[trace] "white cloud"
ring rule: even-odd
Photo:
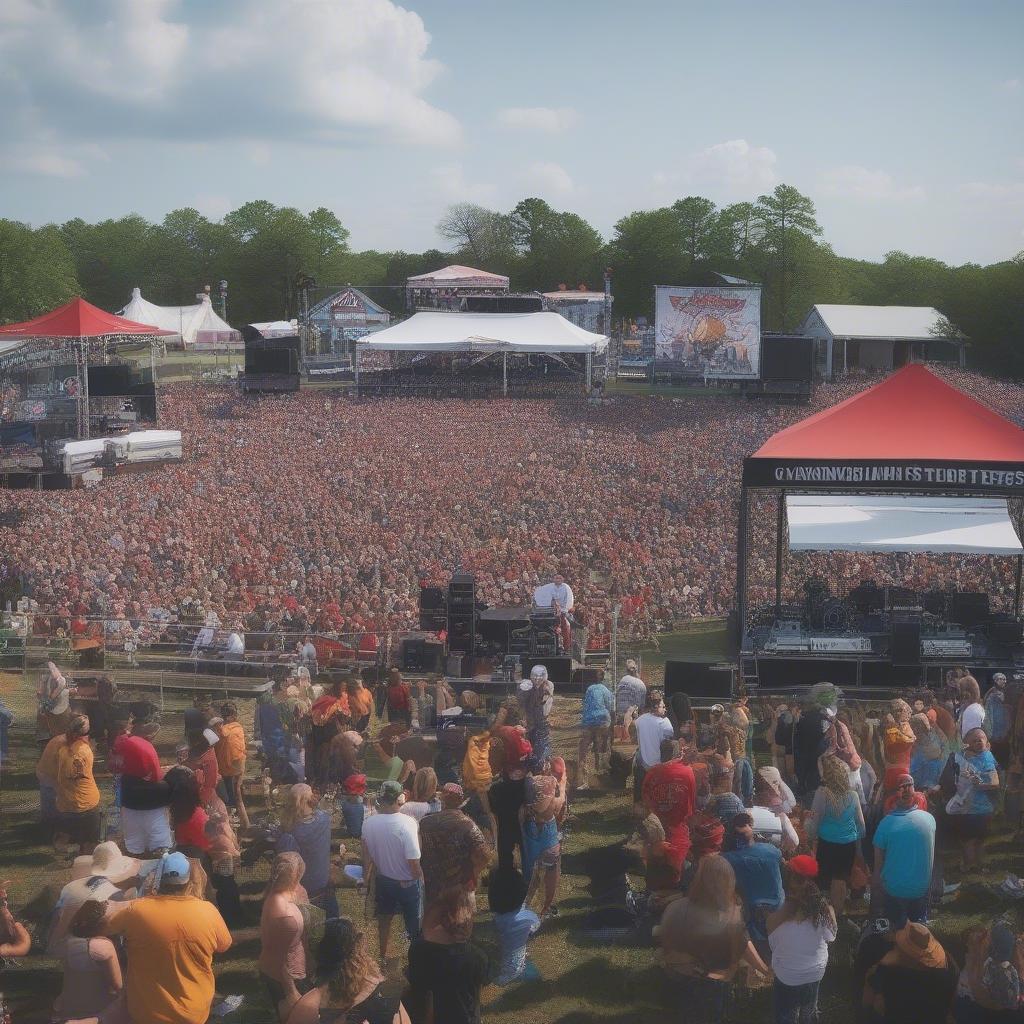
[[[495,201],[498,194],[498,186],[488,183],[473,183],[467,179],[463,165],[459,162],[434,168],[432,176],[436,190],[443,199],[451,203],[470,202],[485,205]]]
[[[379,139],[451,146],[462,137],[456,118],[428,102],[422,94],[444,68],[427,54],[431,39],[420,16],[388,0],[226,0],[216,5],[187,7],[178,0],[94,0],[86,6],[74,0],[18,5],[16,17],[0,18],[0,59],[9,98],[0,126],[7,140],[29,134],[32,124],[47,123],[64,136],[180,140],[236,138],[245,141],[293,140],[335,143]]]
[[[50,150],[29,147],[10,153],[0,154],[0,169],[15,173],[68,179],[80,177],[85,174],[86,168],[82,160]]]
[[[1012,182],[997,182],[976,181],[966,183],[960,186],[958,191],[967,198],[975,200],[1014,204],[1024,202],[1024,181]]]
[[[820,193],[827,196],[857,199],[867,201],[915,201],[924,199],[926,195],[924,188],[918,185],[898,187],[891,175],[884,171],[874,170],[858,165],[844,165],[826,171],[819,182],[818,187]]]
[[[528,165],[523,176],[523,182],[527,188],[552,196],[564,196],[573,192],[575,188],[573,180],[568,172],[560,164],[544,161],[535,161]]]
[[[576,110],[570,107],[514,107],[500,110],[498,116],[499,123],[506,127],[549,134],[560,134],[570,129],[577,123],[579,116]]]
[[[191,205],[200,213],[211,220],[220,220],[233,209],[235,204],[228,197],[218,194],[199,194]]]
[[[694,183],[722,183],[733,189],[766,190],[773,188],[778,181],[775,169],[777,157],[774,151],[767,147],[753,146],[744,139],[736,139],[714,145],[696,153],[687,161],[685,175],[688,180]]]
[[[1002,84],[1002,89],[1007,92],[1014,93],[1021,91],[1023,82],[1018,78],[1012,78],[1005,80]]]
[[[773,189],[779,180],[775,168],[778,156],[770,148],[751,145],[744,138],[716,144],[683,157],[674,171],[656,170],[650,179],[656,191],[676,193],[681,189],[698,188],[706,190],[709,194],[734,196],[741,195],[746,198]]]

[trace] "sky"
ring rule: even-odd
[[[214,219],[254,198],[307,210],[329,206],[350,230],[352,248],[417,251],[443,244],[434,227],[449,203],[468,200],[500,211],[533,194],[589,220],[607,238],[621,216],[697,193],[722,204],[754,199],[784,181],[813,198],[826,239],[840,255],[876,260],[894,248],[954,264],[1004,261],[1024,249],[1024,3],[1017,0],[860,0],[732,0],[728,4],[685,0],[411,0],[405,8],[387,0],[0,0],[0,216],[37,224],[79,217],[93,221],[136,212],[156,222],[175,207],[192,206]]]

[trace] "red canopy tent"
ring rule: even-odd
[[[785,531],[785,492],[834,491],[865,494],[926,493],[965,497],[1019,497],[1024,495],[1024,430],[918,364],[910,364],[869,389],[773,435],[754,454],[744,460],[739,517],[737,580],[738,625],[741,635],[745,627],[749,490],[770,488],[779,490],[776,562],[776,607],[781,603],[782,544]],[[1020,608],[1021,564],[1019,559],[1016,608]]]
[[[151,339],[175,334],[151,325],[138,323],[107,312],[89,303],[80,297],[76,297],[63,306],[30,320],[14,324],[0,325],[0,340],[49,341],[62,343],[66,346],[74,345],[80,378],[80,391],[78,437],[89,437],[88,350],[93,341],[120,338],[147,337]],[[155,353],[152,359],[155,380]]]
[[[48,313],[20,323],[0,325],[0,336],[9,338],[38,339],[87,339],[104,337],[144,335],[149,336],[172,336],[173,332],[125,319],[95,307],[80,297],[76,297],[66,304]]]

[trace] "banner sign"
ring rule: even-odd
[[[744,462],[743,485],[755,487],[781,487],[795,490],[814,489],[831,489],[922,492],[933,491],[971,493],[1024,494],[1024,464],[974,462],[969,463],[928,461],[894,460],[889,462],[865,461],[774,459],[750,458]]]
[[[759,376],[761,324],[761,291],[759,286],[733,287],[655,286],[655,360],[673,363],[683,370],[707,377],[755,378]]]

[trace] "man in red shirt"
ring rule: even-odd
[[[696,799],[696,780],[692,768],[681,760],[680,743],[674,739],[665,739],[661,745],[661,763],[648,770],[642,786],[642,797],[645,814],[656,814],[665,832],[666,844],[681,867],[691,846],[687,820],[694,812]]]
[[[152,741],[160,730],[156,722],[144,722],[133,727],[132,733],[120,736],[115,743],[114,753],[120,762],[122,781],[121,797],[122,803],[121,817],[125,847],[131,855],[144,858],[156,858],[173,845],[167,809],[171,791],[165,782],[157,753]]]

